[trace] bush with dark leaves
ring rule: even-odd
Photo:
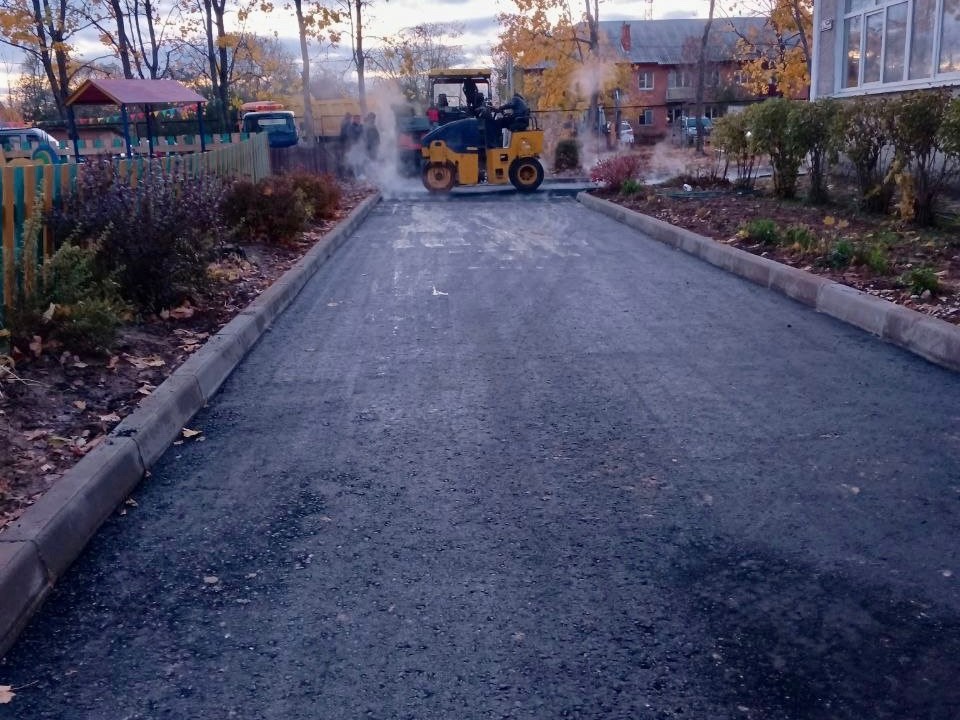
[[[602,183],[606,188],[619,192],[627,180],[634,180],[642,184],[642,174],[643,156],[636,154],[623,154],[601,160],[592,168],[590,177],[592,181]]]
[[[221,208],[225,224],[240,242],[259,241],[271,244],[291,244],[306,228],[313,214],[304,193],[291,176],[270,176],[255,183],[244,180],[235,181],[224,196]]]
[[[299,172],[289,176],[294,186],[302,192],[304,199],[311,211],[311,219],[316,220],[331,219],[335,214],[340,202],[342,195],[340,187],[335,177],[330,173],[318,174]]]
[[[158,164],[147,164],[135,187],[109,162],[87,164],[82,168],[77,191],[52,213],[49,222],[58,244],[67,241],[96,250],[96,270],[98,278],[115,278],[121,296],[140,311],[154,312],[176,306],[203,286],[208,262],[223,231],[219,208],[223,190],[220,182],[214,177],[186,178],[178,174],[164,172]]]

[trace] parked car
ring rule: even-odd
[[[681,118],[681,129],[685,142],[691,145],[696,142],[697,134],[697,118],[685,116]],[[703,135],[705,139],[709,138],[712,132],[713,124],[711,118],[702,115],[701,122],[703,129]]]
[[[628,121],[623,120],[620,123],[619,141],[621,145],[627,145],[632,146],[635,142],[635,135],[632,127]]]
[[[47,132],[39,128],[0,128],[0,145],[7,156],[25,157],[37,162],[48,164],[65,162],[67,158],[61,150],[59,141]]]

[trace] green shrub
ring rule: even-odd
[[[865,243],[861,245],[861,257],[857,259],[859,263],[868,267],[874,272],[878,274],[886,274],[889,270],[889,260],[887,248],[883,243],[874,242],[876,243]]]
[[[311,219],[316,220],[330,219],[335,216],[342,197],[342,191],[334,176],[328,173],[318,175],[313,173],[299,172],[289,176],[294,187],[302,192],[304,198],[310,209]]]
[[[29,304],[14,314],[11,324],[12,335],[19,340],[39,335],[45,338],[57,340],[73,351],[82,353],[104,351],[112,345],[126,309],[118,295],[116,285],[111,281],[98,277],[96,249],[65,244],[44,263],[40,289]]]
[[[640,192],[643,188],[643,184],[635,179],[631,178],[623,182],[620,191],[623,195],[634,195]]]
[[[557,143],[554,155],[554,167],[556,171],[573,170],[580,168],[580,162],[579,147],[575,139],[562,139]]]
[[[901,193],[901,216],[921,226],[933,225],[936,218],[936,205],[945,190],[960,174],[960,150],[953,136],[960,123],[960,102],[953,99],[949,89],[928,89],[906,94],[892,102],[892,137],[896,154],[894,173]]]
[[[848,157],[856,173],[861,207],[865,210],[884,213],[889,210],[893,194],[893,184],[890,177],[891,153],[887,150],[891,141],[890,101],[884,98],[858,97],[844,103],[839,112],[835,131],[840,150]]]
[[[828,200],[828,196],[825,178],[830,161],[835,158],[838,141],[835,129],[839,108],[838,102],[832,98],[820,98],[812,102],[799,104],[794,108],[798,143],[807,149],[807,160],[809,168],[808,200],[815,204],[822,204]]]
[[[747,123],[747,117],[742,113],[734,113],[720,118],[715,122],[711,137],[712,144],[717,148],[723,151],[725,157],[734,159],[737,174],[733,185],[739,189],[751,189],[755,181],[754,171],[756,167],[757,153],[752,134]]]
[[[768,219],[764,219],[760,218],[749,221],[744,227],[742,232],[746,239],[753,242],[761,243],[765,245],[777,245],[780,241],[780,233],[775,221]]]
[[[67,241],[96,251],[95,275],[98,279],[113,278],[118,283],[120,295],[140,310],[155,312],[177,305],[204,285],[206,267],[222,234],[221,216],[218,210],[222,194],[222,185],[213,177],[185,179],[182,175],[164,172],[158,164],[148,165],[134,188],[109,161],[82,165],[77,191],[51,214],[49,225],[58,244]]]
[[[790,198],[795,197],[800,167],[808,151],[804,143],[805,139],[800,131],[799,107],[801,103],[783,98],[772,98],[746,108],[744,112],[744,120],[752,134],[752,144],[760,154],[769,154],[773,172],[774,192],[777,197]]]
[[[854,258],[856,249],[851,241],[845,238],[842,238],[835,242],[828,254],[826,259],[829,266],[835,269],[843,269],[849,267]]]
[[[224,221],[240,241],[261,241],[273,244],[285,244],[293,242],[306,228],[311,218],[311,209],[302,191],[290,176],[271,176],[254,183],[244,180],[236,181],[229,188],[221,205]]]
[[[813,249],[818,245],[819,241],[818,237],[806,226],[800,225],[794,225],[789,227],[784,231],[783,242],[784,244],[795,248],[803,252],[808,252]]]
[[[901,283],[910,289],[911,294],[916,295],[920,295],[927,291],[936,294],[940,289],[940,284],[939,279],[934,269],[930,267],[923,266],[909,270],[901,279]]]

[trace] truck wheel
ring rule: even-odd
[[[541,184],[544,178],[544,170],[542,165],[536,158],[530,157],[515,159],[509,168],[509,178],[511,183],[518,191],[527,193],[537,190]]]
[[[453,166],[448,163],[431,163],[424,168],[422,176],[423,183],[427,190],[433,193],[446,193],[450,191],[454,185],[455,179],[455,170]]]

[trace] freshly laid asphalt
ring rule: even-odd
[[[960,718],[960,553],[960,377],[879,339],[668,247],[566,198],[506,195],[490,199],[382,202],[313,278],[190,425],[203,434],[172,447],[64,577],[0,666],[0,683],[17,689],[0,717],[122,720],[128,718],[457,718],[630,718],[923,720]]]

